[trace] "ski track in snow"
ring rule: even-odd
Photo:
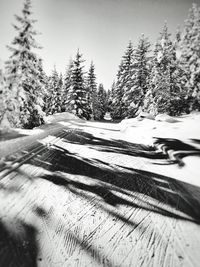
[[[147,164],[148,159],[128,154],[132,149],[131,143],[118,147],[122,142],[123,135],[115,124],[89,122],[82,124],[80,122],[71,126],[65,124],[52,134],[37,141],[25,150],[21,147],[16,154],[16,158],[9,161],[0,174],[0,266],[45,266],[49,267],[76,266],[107,266],[111,267],[128,266],[175,266],[199,266],[200,258],[200,221],[199,188],[177,180],[169,178],[167,174],[158,176],[160,166],[150,170],[151,162]]]

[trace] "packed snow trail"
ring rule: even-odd
[[[3,150],[5,155],[0,174],[0,266],[40,266],[44,267],[93,266],[131,266],[199,266],[200,258],[200,188],[185,181],[175,179],[170,177],[170,167],[155,165],[161,161],[167,161],[165,157],[147,145],[125,141],[118,125],[109,123],[79,122],[74,122],[63,123],[44,133],[17,141],[10,142],[9,151]],[[166,175],[162,173],[163,168],[167,168]],[[173,166],[179,170],[179,177],[181,171],[178,166]]]

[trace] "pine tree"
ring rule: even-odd
[[[106,93],[106,112],[110,113],[110,105],[111,93],[112,95],[111,89],[108,89]]]
[[[0,68],[0,130],[4,130],[7,126],[7,129],[10,125],[10,124],[7,117],[8,117],[8,114],[7,101],[9,98],[9,94],[8,96],[9,91],[7,90],[5,78],[2,70]],[[7,124],[5,127],[5,122],[4,124],[5,119]]]
[[[97,91],[97,93],[95,97],[94,108],[94,119],[97,120],[102,120],[104,117],[107,111],[107,94],[104,88],[103,84],[99,84]]]
[[[70,60],[64,77],[63,88],[63,98],[62,107],[62,111],[68,111],[68,107],[67,102],[69,91],[72,85],[72,74],[73,66],[73,62],[74,61]]]
[[[115,119],[120,119],[124,118],[125,111],[126,107],[126,103],[123,100],[124,93],[126,92],[131,85],[131,81],[133,58],[133,47],[131,42],[130,41],[121,62],[119,66],[119,69],[117,75],[117,80],[115,85],[115,89],[113,93],[113,99],[111,107],[112,111],[111,110],[111,115],[112,119],[117,120]]]
[[[153,65],[150,78],[149,88],[150,88],[146,96],[145,103],[145,107],[147,110],[155,115],[159,113],[166,113],[170,115],[177,115],[182,113],[183,105],[182,105],[185,94],[184,86],[183,85],[184,73],[181,68],[177,59],[176,54],[175,44],[171,41],[170,36],[167,25],[165,24],[155,48],[154,53],[153,61]]]
[[[0,68],[0,123],[2,119],[5,111],[6,109],[4,101],[4,97],[5,91],[4,93],[5,84],[4,79],[3,72]]]
[[[38,65],[37,74],[38,80],[40,84],[41,88],[40,87],[42,101],[40,105],[45,115],[46,111],[46,100],[48,89],[48,77],[44,71],[43,66],[42,60],[40,57],[38,60]]]
[[[48,81],[48,77],[45,72],[43,66],[43,62],[41,58],[40,59],[39,57],[37,66],[38,70],[38,75],[37,73],[39,81],[41,84],[42,90],[40,90],[45,92],[47,85]]]
[[[87,120],[91,118],[90,110],[89,109],[87,103],[87,92],[85,84],[83,68],[84,68],[83,63],[82,56],[78,50],[75,60],[73,61],[72,76],[72,84],[68,92],[68,97],[67,102],[68,110],[76,115],[81,118],[87,119]]]
[[[114,105],[113,104],[114,95],[115,91],[116,85],[115,81],[113,81],[111,88],[108,92],[107,99],[107,109],[110,114],[113,112]]]
[[[98,94],[97,92],[98,100],[98,104],[99,116],[99,120],[102,120],[104,117],[107,111],[107,94],[104,88],[103,84],[99,84],[98,89]]]
[[[139,42],[134,52],[133,57],[132,71],[132,75],[130,79],[129,86],[126,87],[126,90],[124,95],[123,100],[126,106],[125,113],[124,117],[134,117],[138,110],[142,108],[145,95],[148,89],[148,85],[150,70],[150,61],[149,52],[150,44],[147,38],[145,38],[143,34],[139,40]]]
[[[186,20],[185,25],[182,36],[181,35],[180,48],[181,54],[180,61],[187,76],[187,79],[185,85],[187,89],[187,100],[189,103],[190,111],[195,110],[200,110],[200,8],[194,3],[189,12],[188,19]]]
[[[54,68],[50,77],[49,76],[47,94],[45,99],[46,113],[48,115],[50,115],[56,113],[60,111],[59,108],[59,103],[60,97],[59,99],[60,93],[60,91],[59,76],[55,66],[54,67]]]
[[[12,54],[6,64],[8,88],[12,92],[11,94],[18,104],[18,107],[16,107],[16,117],[19,113],[19,117],[18,119],[22,126],[27,128],[31,128],[39,125],[43,123],[43,118],[44,114],[42,111],[43,102],[42,100],[43,98],[41,88],[42,86],[38,77],[38,67],[39,61],[34,51],[34,50],[39,47],[33,37],[37,34],[32,25],[37,21],[31,18],[32,13],[31,8],[31,0],[25,0],[24,5],[22,12],[22,16],[15,16],[17,21],[19,25],[13,25],[18,34],[14,39],[11,46],[8,47]]]
[[[89,112],[91,113],[91,117],[93,117],[94,118],[96,102],[97,100],[97,86],[96,82],[95,67],[92,61],[88,72],[88,73],[86,81],[87,95],[87,100]]]
[[[13,91],[9,90],[8,85],[5,74],[4,74],[3,70],[0,70],[0,128],[3,129],[12,127],[16,127],[20,126],[19,116],[19,112],[17,100],[12,96],[12,92]]]
[[[64,91],[63,86],[63,77],[61,72],[58,78],[58,82],[56,96],[56,112],[62,112],[63,100]]]
[[[113,120],[117,120],[122,118],[123,110],[123,104],[122,100],[124,92],[123,89],[125,88],[120,86],[120,85],[123,68],[123,63],[121,60],[121,63],[120,63],[117,75],[117,80],[113,88],[112,93],[112,102],[110,106],[110,113],[111,117]]]

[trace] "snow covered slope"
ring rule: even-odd
[[[144,118],[143,120],[136,118],[123,120],[120,124],[120,129],[125,135],[127,140],[136,142],[149,144],[154,141],[154,137],[171,138],[177,138],[177,139],[190,141],[190,139],[200,139],[200,113],[195,113],[197,114],[192,114],[183,116],[178,118],[172,122],[168,122],[169,117],[167,116],[160,121],[156,120],[152,120]]]
[[[123,134],[126,141],[152,146],[158,154],[161,153],[165,156],[160,162],[154,163],[150,160],[146,160],[145,164],[145,168],[150,169],[155,172],[164,174],[183,181],[200,186],[200,174],[199,170],[200,158],[200,113],[194,113],[169,120],[169,116],[160,116],[161,120],[155,120],[136,118],[123,120],[120,124],[120,130]]]
[[[29,136],[21,136],[0,143],[0,158],[3,151],[7,155],[3,162],[0,174],[0,266],[36,266],[40,267],[47,266],[59,267],[72,266],[98,267],[107,266],[111,267],[144,266],[171,266],[176,267],[199,266],[200,258],[199,250],[200,244],[200,181],[198,172],[200,161],[198,154],[199,139],[199,114],[179,118],[177,122],[172,123],[143,119],[138,120],[134,119],[126,120],[119,124],[87,121],[57,117],[57,123],[50,123],[41,127],[42,132],[34,130],[29,131]],[[180,165],[178,161],[172,160],[167,154],[170,150],[177,153],[185,165]],[[189,150],[191,144],[196,153],[194,157]],[[180,157],[184,147],[186,155]],[[31,131],[35,133],[30,135]]]

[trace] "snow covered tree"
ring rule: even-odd
[[[124,92],[124,90],[123,92],[124,87],[121,87],[120,84],[122,74],[123,66],[123,62],[121,61],[117,75],[117,80],[112,91],[112,102],[110,106],[110,114],[112,119],[115,120],[121,119],[123,114],[123,104],[122,100]]]
[[[109,113],[113,112],[113,108],[114,108],[112,104],[113,104],[114,94],[116,85],[114,80],[111,87],[112,88],[108,91],[107,98],[107,110]]]
[[[103,84],[99,84],[98,89],[97,96],[98,94],[98,99],[100,114],[100,119],[101,121],[104,117],[107,111],[107,94],[104,88]]]
[[[95,96],[96,100],[94,104],[94,119],[97,120],[102,120],[104,117],[107,111],[107,94],[104,88],[103,84],[99,84],[97,92],[97,95]]]
[[[50,77],[49,77],[47,93],[45,100],[46,114],[48,115],[56,113],[61,111],[61,101],[62,87],[62,83],[59,76],[55,66],[54,67],[54,68]]]
[[[184,73],[180,66],[178,59],[177,61],[175,45],[171,40],[167,25],[165,24],[159,38],[154,51],[153,65],[150,77],[149,90],[145,98],[145,109],[155,115],[159,113],[166,113],[170,115],[177,115],[181,113],[183,108],[183,103],[185,94],[184,85]]]
[[[180,57],[180,53],[179,49],[181,40],[181,31],[180,27],[178,27],[175,34],[175,44],[177,56],[178,59]]]
[[[143,35],[139,38],[139,42],[137,46],[134,51],[133,58],[132,70],[129,84],[127,84],[123,99],[124,102],[126,107],[124,116],[127,117],[134,117],[137,112],[139,108],[142,108],[145,95],[148,89],[148,85],[150,70],[150,61],[149,52],[150,44],[147,38]]]
[[[58,78],[57,92],[56,97],[56,112],[62,112],[63,102],[64,101],[63,97],[64,93],[63,84],[63,77],[61,72]]]
[[[181,37],[180,46],[180,53],[181,51],[180,61],[187,76],[187,79],[185,85],[187,89],[187,100],[189,103],[190,111],[195,110],[200,110],[200,8],[194,3],[189,12],[188,19],[186,20],[184,29]]]
[[[62,111],[67,111],[68,109],[67,103],[68,95],[70,88],[72,85],[72,75],[73,65],[73,61],[70,59],[64,78],[63,85],[63,98],[62,107]]]
[[[11,122],[9,122],[8,118],[9,114],[8,101],[11,99],[9,95],[9,91],[6,85],[6,82],[5,77],[2,70],[0,68],[0,130],[5,130],[5,129],[10,127],[11,126]]]
[[[34,38],[35,35],[37,34],[32,25],[36,22],[32,17],[31,4],[31,0],[25,0],[22,12],[22,16],[15,16],[18,24],[13,26],[18,33],[12,42],[12,46],[7,46],[12,53],[9,59],[6,63],[6,76],[8,85],[8,89],[12,92],[11,95],[16,101],[14,101],[18,103],[18,107],[16,109],[16,117],[19,113],[19,120],[21,125],[27,128],[31,128],[39,125],[43,123],[43,118],[44,114],[42,110],[43,104],[43,95],[41,82],[38,78],[38,67],[39,61],[36,54],[35,54],[34,50],[39,47]]]
[[[111,89],[108,89],[106,93],[106,112],[110,113],[110,105],[111,101],[110,103],[112,96],[112,94]]]
[[[41,58],[38,59],[37,70],[37,74],[39,81],[41,84],[41,90],[44,96],[48,83],[48,77],[45,72],[43,68],[43,63]]]
[[[39,58],[38,60],[38,64],[37,68],[38,66],[37,72],[38,80],[40,83],[42,96],[43,100],[42,109],[45,115],[46,109],[46,100],[48,89],[48,77],[44,71],[43,67],[43,63],[41,58]]]
[[[87,103],[87,92],[85,84],[83,68],[84,68],[83,63],[82,56],[78,50],[75,60],[73,62],[72,75],[71,80],[72,78],[72,84],[69,89],[68,94],[67,102],[68,110],[76,115],[81,118],[87,119],[87,120],[91,118],[90,110],[89,109]]]
[[[91,112],[91,117],[93,117],[94,118],[96,102],[97,100],[97,86],[96,82],[95,67],[92,61],[91,63],[86,80],[87,96],[87,103],[90,114]]]
[[[4,93],[5,82],[3,74],[3,72],[0,68],[0,120],[1,122],[5,109],[6,109],[4,101],[4,95],[5,91]]]
[[[130,41],[121,62],[119,66],[119,69],[117,75],[117,80],[115,85],[115,89],[113,93],[113,99],[111,107],[111,116],[114,120],[123,118],[125,113],[125,107],[126,109],[125,103],[123,100],[124,93],[126,92],[131,85],[132,80],[131,78],[132,74],[133,54],[134,53],[132,44]]]

